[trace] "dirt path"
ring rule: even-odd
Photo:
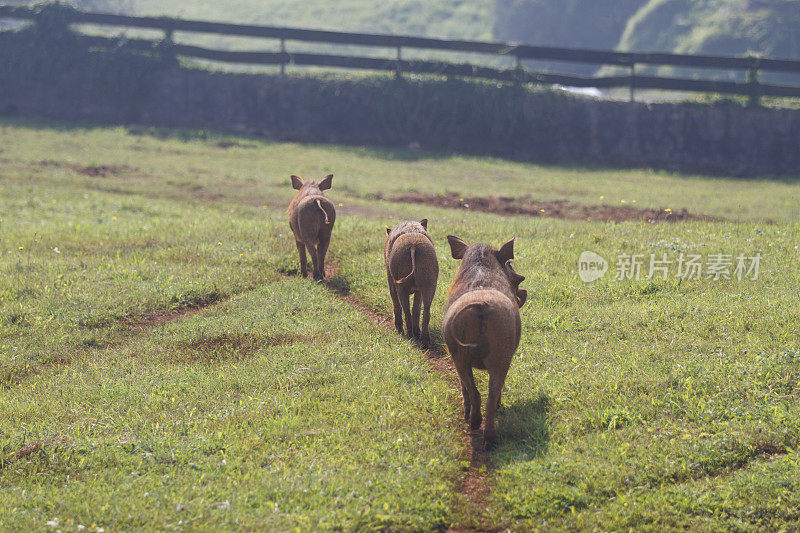
[[[390,199],[397,202],[416,203],[434,206],[493,213],[507,215],[556,218],[560,219],[605,222],[643,221],[651,223],[693,221],[718,221],[722,219],[691,213],[685,209],[673,210],[668,207],[661,209],[642,209],[630,206],[592,205],[573,202],[567,200],[537,201],[529,195],[517,197],[498,196],[480,197],[462,197],[455,193],[449,193],[445,195],[433,195],[418,193],[408,193]]]
[[[474,524],[454,526],[448,530],[453,532],[470,531],[497,531],[501,529],[488,523],[487,510],[490,491],[485,475],[489,471],[491,454],[483,450],[483,436],[481,430],[470,431],[464,421],[458,420],[461,426],[464,454],[462,460],[469,462],[469,467],[457,488],[458,492],[467,498],[477,515]],[[338,270],[338,263],[329,263],[326,267],[326,279],[325,286],[337,297],[359,311],[374,323],[390,331],[395,332],[393,318],[378,313],[354,296],[331,282]],[[436,345],[426,349],[418,348],[426,357],[432,369],[439,374],[460,393],[460,384],[449,354]],[[460,404],[457,411],[461,411]]]

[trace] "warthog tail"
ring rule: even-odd
[[[396,281],[397,285],[401,285],[406,283],[412,279],[415,273],[416,268],[415,267],[415,249],[416,251],[415,245],[412,245],[410,250],[411,258],[411,262],[412,266],[411,271],[408,275],[401,279]]]
[[[478,312],[477,317],[479,321],[479,336],[478,342],[469,344],[462,342],[456,335],[453,331],[453,338],[457,345],[464,349],[468,350],[471,358],[483,358],[486,354],[488,348],[487,344],[480,336],[483,332],[484,328],[484,316],[485,318],[484,308],[482,303],[475,303],[467,305],[459,313],[460,315],[471,308],[477,308]]]
[[[325,219],[324,223],[327,225],[331,224],[330,223],[328,215],[325,209],[323,208],[319,199],[316,199],[316,204],[322,211],[324,215]]]

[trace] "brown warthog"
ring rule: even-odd
[[[438,262],[434,246],[427,232],[427,218],[418,222],[401,222],[392,229],[387,228],[387,237],[384,250],[388,284],[393,306],[395,326],[400,334],[404,334],[403,323],[405,319],[405,332],[407,336],[418,339],[425,348],[430,344],[429,326],[430,318],[430,307],[436,290],[439,270]],[[411,309],[410,298],[413,293],[413,314]],[[420,306],[423,310],[420,323]]]
[[[291,179],[293,187],[299,191],[292,200],[287,211],[290,227],[294,235],[300,260],[300,268],[302,277],[307,277],[306,247],[308,248],[313,264],[313,276],[315,280],[323,280],[325,275],[325,257],[328,249],[335,220],[335,211],[334,204],[321,192],[331,188],[333,176],[332,174],[318,182],[314,180],[304,180],[292,174]]]
[[[479,429],[481,422],[480,395],[475,385],[472,368],[485,369],[489,374],[489,390],[486,408],[486,421],[484,431],[484,442],[488,450],[498,442],[495,419],[507,373],[520,340],[521,330],[520,308],[526,302],[527,292],[518,288],[524,278],[512,269],[510,262],[513,257],[513,239],[502,246],[499,251],[486,244],[467,244],[456,236],[447,236],[453,258],[463,260],[451,287],[443,323],[442,333],[458,373],[461,382],[465,420],[469,420],[471,429]]]

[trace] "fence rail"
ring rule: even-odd
[[[164,42],[142,39],[121,40],[104,37],[87,37],[92,46],[146,51],[158,44],[178,56],[230,63],[280,66],[282,73],[287,65],[296,65],[386,71],[405,73],[466,77],[518,83],[553,84],[578,87],[615,88],[629,88],[632,100],[636,89],[656,89],[669,91],[702,92],[748,96],[757,105],[761,96],[800,97],[800,86],[766,84],[759,81],[761,71],[800,74],[800,61],[753,57],[735,57],[657,53],[632,53],[524,45],[507,43],[437,39],[418,37],[327,31],[252,25],[231,24],[163,17],[139,17],[102,13],[85,12],[62,7],[38,8],[0,5],[0,18],[42,22],[50,10],[58,9],[59,20],[66,24],[86,24],[157,30],[165,32]],[[280,40],[280,52],[222,50],[174,43],[173,36],[175,31],[273,39]],[[402,48],[483,54],[515,59],[515,68],[499,68],[452,62],[402,59]],[[629,74],[620,76],[586,77],[536,72],[524,67],[524,60],[546,60],[626,67]],[[638,75],[635,70],[638,65],[683,67],[701,69],[744,71],[748,82],[741,82]],[[286,41],[292,41],[350,45],[394,49],[397,57],[391,59],[359,56],[287,52]]]

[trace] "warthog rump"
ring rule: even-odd
[[[335,220],[335,211],[334,204],[321,192],[331,188],[333,175],[329,175],[320,181],[310,180],[305,180],[293,175],[291,179],[293,188],[299,190],[289,205],[287,212],[290,227],[294,235],[299,256],[301,274],[304,279],[307,275],[306,248],[308,248],[313,264],[313,276],[315,280],[323,280],[325,273],[325,257],[329,246],[331,235]]]
[[[433,244],[427,232],[427,218],[419,222],[401,222],[392,229],[387,228],[387,236],[384,252],[390,295],[392,299],[395,325],[399,333],[404,334],[403,323],[405,319],[405,335],[418,339],[424,346],[428,346],[430,342],[429,326],[430,316],[430,307],[436,290],[439,270],[438,261]],[[413,311],[409,300],[413,294]],[[422,313],[420,322],[420,309]]]
[[[521,322],[519,310],[526,300],[527,292],[519,289],[519,285],[525,278],[514,271],[510,263],[513,258],[513,239],[497,250],[486,244],[468,244],[456,237],[448,235],[452,256],[463,261],[451,287],[443,323],[442,333],[458,373],[461,384],[465,419],[469,421],[471,429],[479,429],[482,419],[480,410],[481,400],[474,381],[472,368],[485,369],[489,374],[489,386],[484,434],[486,448],[494,447],[497,440],[495,419],[507,373],[521,337]]]

